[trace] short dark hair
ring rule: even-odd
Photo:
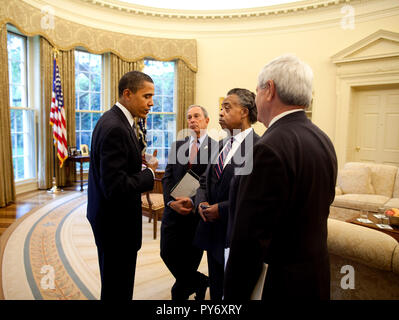
[[[249,110],[249,120],[251,124],[253,124],[258,121],[257,120],[257,110],[255,102],[255,99],[256,95],[252,92],[246,89],[240,88],[234,88],[230,90],[229,90],[227,94],[227,95],[231,95],[234,94],[238,96],[241,105]]]
[[[145,82],[149,82],[153,83],[153,82],[152,78],[148,75],[142,72],[138,71],[130,71],[123,75],[119,81],[118,88],[118,93],[120,98],[123,94],[124,89],[128,89],[135,93],[141,88],[142,88],[142,83]]]

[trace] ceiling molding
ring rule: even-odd
[[[165,9],[136,5],[115,0],[78,0],[80,1],[97,6],[141,16],[148,16],[156,18],[182,19],[197,20],[215,20],[251,18],[257,18],[267,16],[283,15],[292,13],[301,12],[313,11],[317,9],[346,4],[353,2],[359,2],[359,0],[308,0],[285,4],[265,7],[260,7],[248,9],[222,10],[211,10],[207,11],[199,10],[187,10]]]

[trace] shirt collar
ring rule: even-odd
[[[119,107],[126,117],[131,127],[133,127],[134,119],[132,115],[129,110],[125,107],[119,102],[116,102],[115,105]]]
[[[274,117],[270,122],[268,127],[269,129],[272,125],[273,124],[280,119],[289,114],[300,111],[304,111],[303,107],[298,109],[290,110],[282,113]]]
[[[239,133],[234,136],[233,135],[234,139],[233,141],[235,142],[238,142],[238,144],[242,144],[241,143],[246,137],[253,129],[252,127],[249,128]]]
[[[197,138],[199,141],[199,148],[202,144],[202,143],[205,139],[207,135],[207,133],[206,133],[201,136],[199,137],[201,138]],[[192,136],[190,136],[190,146],[194,141],[194,137]]]

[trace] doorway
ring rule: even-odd
[[[348,131],[350,133],[348,139],[348,158],[352,161],[378,163],[388,164],[392,165],[399,166],[399,84],[393,85],[355,87],[353,90],[353,108],[349,123],[350,127]]]

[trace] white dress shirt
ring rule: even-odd
[[[223,166],[223,168],[225,167],[227,163],[229,163],[237,150],[246,137],[253,129],[252,127],[249,128],[233,136],[233,141],[231,150],[230,150],[225,159]],[[221,152],[227,147],[227,142],[226,145],[224,147]]]
[[[120,103],[118,102],[116,102],[115,105],[119,107],[126,117],[131,127],[133,128],[133,123],[134,125],[134,119],[132,115],[129,110]],[[155,174],[153,170],[151,168],[147,167],[152,173],[155,180]],[[136,135],[136,131],[133,129],[133,131]],[[136,137],[137,139],[137,134]]]

